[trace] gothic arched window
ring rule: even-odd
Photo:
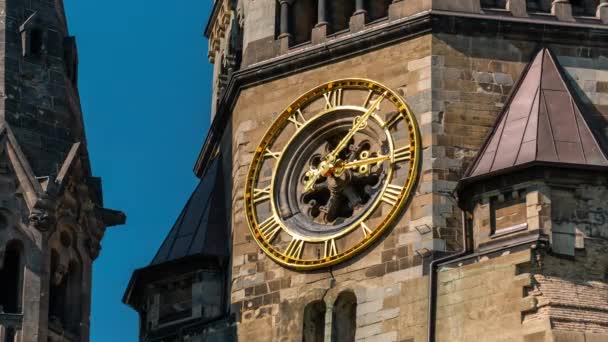
[[[334,304],[332,318],[332,336],[331,338],[332,342],[350,342],[355,340],[356,322],[356,314],[357,300],[355,295],[352,291],[341,292]]]
[[[23,264],[21,255],[23,250],[22,245],[16,241],[12,241],[7,244],[3,262],[0,265],[0,306],[5,313],[21,313],[21,297],[23,278]]]
[[[303,342],[320,342],[324,341],[325,315],[326,310],[326,306],[324,302],[319,300],[310,303],[306,306],[304,310],[303,333]]]

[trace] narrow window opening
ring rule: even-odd
[[[388,16],[388,10],[392,0],[368,0],[366,4],[366,8],[368,9],[368,15],[369,21],[373,21],[378,20],[384,18]]]
[[[32,29],[30,33],[30,54],[35,56],[41,54],[42,50],[43,40],[43,35],[41,30],[39,29]]]
[[[14,342],[15,340],[16,332],[14,328],[8,327],[5,331],[5,338],[4,342]]]
[[[339,295],[334,304],[332,319],[332,333],[331,342],[349,342],[354,341],[356,328],[356,314],[357,300],[355,294],[349,291],[348,292],[344,292]]]
[[[64,305],[66,301],[67,291],[66,270],[64,266],[60,264],[59,255],[55,250],[51,250],[51,276],[49,298],[49,324],[62,326],[65,322],[65,318],[66,314]]]
[[[329,13],[328,17],[330,24],[330,32],[335,33],[349,28],[350,18],[354,14],[355,10],[355,1],[351,0],[347,0],[345,1],[328,1]]]
[[[11,242],[7,246],[5,253],[3,265],[1,265],[0,272],[0,301],[0,305],[4,313],[21,313],[21,307],[20,302],[23,280],[21,254],[22,249],[19,243],[15,242]]]
[[[324,340],[325,317],[326,307],[324,301],[315,301],[310,303],[305,307],[304,311],[303,334],[303,342],[323,342]]]
[[[481,0],[481,7],[485,9],[506,9],[506,6],[507,0]]]
[[[291,6],[291,17],[289,21],[292,26],[290,29],[293,35],[293,44],[296,45],[311,41],[312,30],[317,21],[317,17],[318,13],[317,8],[317,0],[297,0]]]
[[[572,12],[574,16],[595,17],[597,9],[599,5],[599,0],[571,0]]]
[[[65,307],[70,308],[66,316],[66,328],[70,331],[76,334],[79,332],[81,316],[81,307],[83,298],[81,293],[82,277],[82,271],[80,266],[77,262],[73,261],[69,265],[66,283],[67,291]]]
[[[528,13],[549,13],[551,12],[552,0],[527,0],[527,9]]]

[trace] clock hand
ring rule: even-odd
[[[348,145],[348,143],[355,133],[365,125],[367,120],[378,108],[380,103],[388,93],[388,91],[386,91],[376,99],[369,108],[362,116],[355,118],[352,127],[343,139],[342,139],[334,150],[324,157],[324,161],[320,164],[318,169],[314,170],[312,168],[306,173],[309,177],[307,182],[305,183],[304,192],[305,194],[313,189],[316,182],[321,175],[326,176],[333,170],[337,155]]]
[[[341,166],[343,169],[347,169],[354,168],[360,166],[377,163],[380,162],[390,159],[390,156],[386,155],[382,156],[381,156],[360,160],[356,160],[352,162],[342,164]]]
[[[322,176],[326,177],[330,175],[334,167],[334,163],[329,163],[324,160],[319,165],[317,169],[310,168],[310,170],[306,172],[306,176],[308,177],[308,181],[306,181],[304,189],[304,194],[312,190],[313,190],[315,184],[319,177]]]
[[[366,125],[367,120],[378,108],[380,103],[384,99],[388,92],[386,91],[375,100],[367,111],[362,116],[355,118],[354,122],[352,127],[343,139],[339,143],[336,148],[325,157],[328,162],[332,162],[336,160],[337,155],[347,146],[349,141],[353,137],[356,132]]]

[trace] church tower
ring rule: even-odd
[[[151,264],[135,272],[123,300],[140,313],[141,341],[496,341],[608,341],[608,156],[608,0],[216,0],[205,33],[209,41],[209,60],[214,66],[212,125],[193,172],[202,180]]]
[[[78,57],[75,37],[69,35],[62,0],[27,1],[23,0],[12,0],[1,3],[0,54],[1,58],[0,101],[0,342],[80,342],[89,340],[92,264],[99,254],[101,240],[107,227],[125,223],[124,213],[104,208],[100,178],[93,176],[88,155],[86,138],[77,86]]]

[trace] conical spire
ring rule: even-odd
[[[553,56],[548,49],[542,49],[537,55],[514,90],[510,100],[503,110],[491,134],[482,147],[473,165],[467,173],[466,178],[475,178],[536,162],[567,164],[571,166],[592,167],[608,167],[608,160],[570,92]]]

